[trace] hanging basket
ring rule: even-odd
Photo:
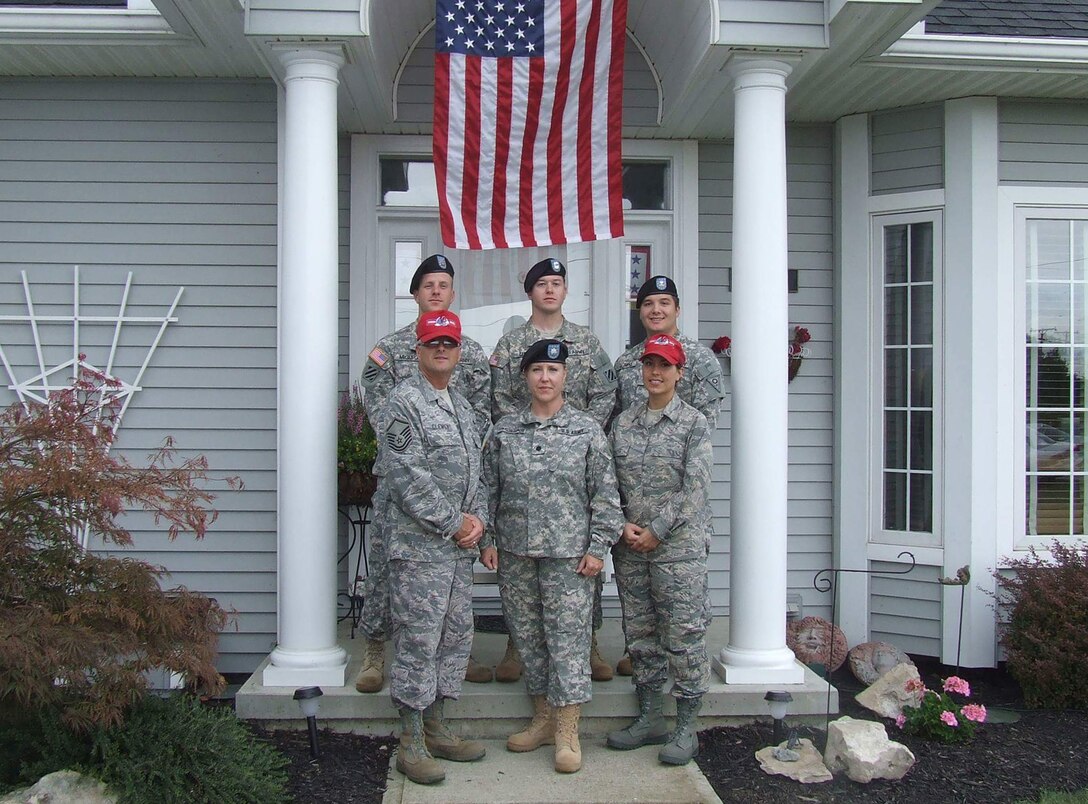
[[[377,479],[374,475],[368,472],[348,472],[340,471],[338,475],[337,499],[338,505],[353,505],[362,507],[370,505],[376,489]]]
[[[790,355],[788,358],[788,381],[792,382],[799,370],[803,361],[803,357],[799,356],[795,357]]]

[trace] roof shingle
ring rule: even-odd
[[[926,32],[933,34],[1060,38],[1088,38],[1088,0],[944,0],[926,18]]]

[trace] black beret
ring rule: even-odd
[[[527,273],[524,282],[524,288],[526,293],[530,292],[537,281],[542,277],[546,275],[556,275],[566,278],[566,269],[563,263],[556,259],[552,258],[547,258],[535,264]]]
[[[565,364],[568,356],[568,348],[564,342],[554,339],[544,339],[534,343],[525,351],[520,363],[520,371],[524,372],[530,364],[546,362]]]
[[[409,291],[412,295],[418,290],[424,275],[435,273],[446,273],[452,278],[454,274],[453,266],[445,256],[440,254],[436,254],[428,257],[422,261],[414,273],[410,283]]]
[[[645,298],[651,295],[657,295],[664,294],[673,296],[679,306],[679,296],[675,283],[670,277],[660,275],[649,278],[640,288],[637,295],[636,307],[640,308]]]

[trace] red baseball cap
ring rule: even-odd
[[[680,342],[672,336],[665,334],[658,334],[646,339],[641,359],[651,355],[658,355],[672,365],[683,366],[686,361],[684,349]]]
[[[462,340],[461,331],[461,323],[457,315],[450,311],[429,311],[422,314],[419,318],[416,325],[416,333],[419,343],[427,343],[440,338],[449,338],[460,344]]]

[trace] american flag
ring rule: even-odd
[[[443,240],[447,247],[479,249],[542,246],[619,237],[623,235],[621,157],[622,90],[627,0],[437,0],[433,151]]]

